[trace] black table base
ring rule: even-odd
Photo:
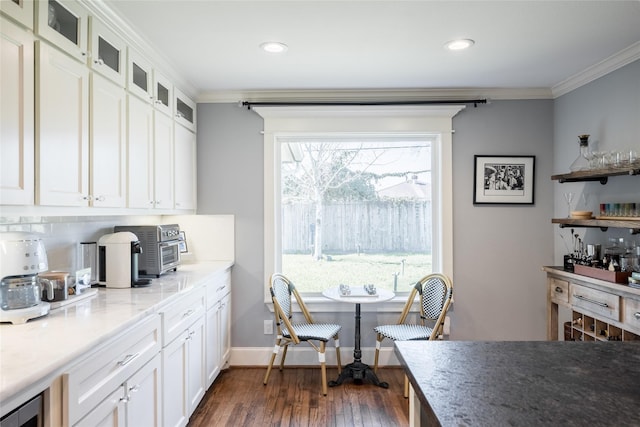
[[[356,302],[355,327],[355,336],[354,361],[344,367],[338,377],[335,381],[329,381],[328,386],[333,387],[341,384],[348,379],[352,379],[355,384],[362,384],[364,380],[368,380],[375,385],[384,388],[388,388],[388,383],[380,381],[374,371],[366,364],[361,362],[360,332],[361,304]]]

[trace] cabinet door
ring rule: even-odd
[[[46,39],[79,61],[86,62],[88,45],[88,12],[78,1],[60,0],[41,0],[36,2],[36,17],[35,21],[37,34]]]
[[[174,88],[175,102],[175,114],[176,122],[195,132],[196,130],[196,105],[193,101],[177,88]]]
[[[205,327],[206,335],[206,350],[205,354],[206,360],[205,373],[206,371],[206,384],[208,389],[217,377],[220,371],[220,359],[221,353],[220,349],[219,328],[220,302],[206,312],[206,323]]]
[[[173,131],[173,120],[169,117],[159,113],[154,113],[154,207],[161,209],[174,209],[174,179],[173,160],[174,156]]]
[[[154,358],[129,379],[126,382],[125,387],[127,394],[127,407],[126,412],[127,426],[133,427],[138,426],[160,426],[161,422],[161,358],[159,353]]]
[[[21,24],[30,29],[33,29],[34,17],[34,0],[7,0],[9,1],[2,0],[0,3],[0,10]]]
[[[231,322],[231,294],[228,294],[222,299],[221,304],[220,327],[219,325],[220,335],[221,359],[221,369],[224,369],[229,362],[231,346],[231,336],[230,332]]]
[[[196,135],[189,130],[181,126],[174,126],[175,163],[175,185],[174,189],[175,193],[175,209],[196,209]]]
[[[0,94],[0,205],[32,205],[34,201],[34,42],[32,35],[28,32],[2,17],[0,19]],[[2,5],[8,2],[2,1]]]
[[[170,116],[173,116],[173,107],[174,103],[173,96],[173,87],[168,79],[156,70],[153,70],[153,77],[154,103],[156,110]]]
[[[89,96],[89,71],[87,67],[42,42],[36,42],[36,100],[37,119],[36,130],[36,203],[42,205],[79,206],[88,206],[89,194],[88,178],[89,160],[88,104]]]
[[[125,90],[94,72],[92,76],[91,109],[91,144],[90,148],[91,160],[90,164],[92,205],[99,207],[125,207],[126,195],[126,96]]]
[[[200,315],[200,318],[189,328],[188,332],[189,336],[188,341],[188,377],[187,381],[188,393],[188,402],[189,416],[191,415],[204,395],[206,389],[205,372],[205,326],[204,317]]]
[[[187,401],[187,370],[188,356],[187,351],[188,333],[185,331],[162,350],[162,383],[163,395],[162,402],[163,426],[168,427],[186,426],[189,416]]]
[[[127,158],[128,176],[127,180],[128,192],[128,207],[148,209],[153,208],[154,202],[154,139],[153,108],[147,103],[135,96],[128,94],[128,154]]]
[[[151,64],[136,51],[130,47],[128,50],[128,65],[127,88],[129,92],[139,97],[146,102],[151,103],[153,99],[152,72]]]
[[[78,427],[114,427],[125,426],[125,397],[124,388],[121,386],[103,400],[100,404],[87,414],[84,418],[74,425]]]
[[[124,40],[111,31],[100,21],[94,17],[89,17],[89,24],[90,37],[89,42],[89,51],[91,52],[89,62],[93,70],[98,72],[108,78],[121,87],[125,87],[126,75],[126,45]]]

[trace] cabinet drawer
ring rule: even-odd
[[[162,327],[163,347],[169,344],[185,330],[204,313],[205,307],[205,290],[203,286],[202,288],[195,289],[191,292],[165,308],[160,312],[162,321]]]
[[[623,322],[626,328],[640,334],[640,300],[633,299],[629,298],[624,298],[624,317]]]
[[[152,315],[139,324],[110,340],[94,352],[88,355],[87,360],[72,368],[68,373],[63,376],[63,381],[66,385],[67,397],[68,424],[73,425],[126,381],[133,374],[160,351],[160,321],[158,315]]]
[[[226,270],[215,275],[213,279],[207,284],[206,289],[207,309],[210,309],[226,295],[230,292],[231,283],[230,278],[230,270]]]
[[[568,281],[553,278],[549,278],[548,283],[549,299],[554,302],[566,305],[569,303],[569,285]]]
[[[621,297],[617,295],[579,285],[572,283],[570,287],[571,291],[570,293],[571,303],[574,307],[578,307],[591,314],[616,321],[621,321]]]

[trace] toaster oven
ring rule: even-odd
[[[140,276],[153,276],[158,277],[163,274],[170,271],[175,271],[180,264],[181,260],[179,247],[180,241],[179,237],[180,229],[178,224],[166,224],[158,225],[118,226],[114,227],[114,232],[127,231],[134,233],[140,242],[142,253],[139,254],[138,261],[138,272]]]

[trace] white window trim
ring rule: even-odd
[[[279,136],[307,133],[323,134],[332,133],[387,134],[440,134],[439,149],[434,150],[432,154],[440,163],[440,176],[442,192],[432,196],[438,200],[442,209],[433,215],[440,215],[441,228],[437,237],[441,246],[439,253],[442,257],[439,262],[442,272],[452,278],[453,273],[452,154],[452,118],[466,105],[416,106],[302,106],[252,107],[264,120],[264,283],[264,299],[266,304],[271,304],[271,298],[268,287],[269,279],[276,266],[276,253],[280,253],[281,246],[278,215],[279,197],[275,190],[275,180],[279,179],[280,167],[280,150],[276,149]],[[330,311],[335,312],[353,310],[350,306],[319,297],[315,298],[305,297],[305,301],[313,311]],[[402,295],[387,303],[371,305],[371,311],[400,311],[405,299]]]

